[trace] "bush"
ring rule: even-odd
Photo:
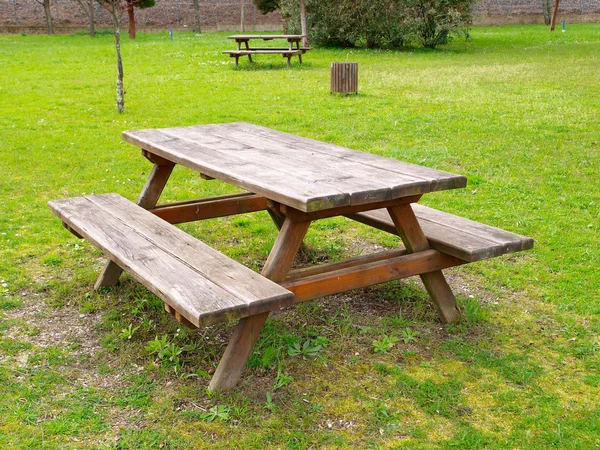
[[[468,27],[472,21],[472,17],[471,13],[473,4],[473,0],[403,0],[407,8],[407,27],[412,41],[429,48],[434,48],[438,45],[447,43],[452,35],[459,36],[461,35],[468,36]]]
[[[440,44],[445,43],[454,35],[466,35],[466,29],[471,23],[471,10],[474,0],[306,0],[307,22],[311,42],[316,44],[352,47],[382,48],[386,47],[397,48],[412,43],[433,48]],[[286,33],[300,33],[299,0],[280,0],[282,14],[287,24]]]

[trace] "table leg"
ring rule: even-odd
[[[137,204],[145,209],[150,209],[155,206],[174,168],[174,164],[166,164],[161,165],[155,164],[149,177],[139,197]],[[93,288],[98,289],[101,287],[115,286],[118,282],[122,270],[117,264],[110,260],[108,260]]]
[[[407,250],[412,253],[427,250],[430,248],[429,244],[410,205],[409,204],[387,208],[390,215]],[[460,313],[456,305],[455,297],[442,272],[439,270],[421,275],[421,278],[430,296],[433,300],[438,310],[441,320],[445,323],[450,323],[455,321],[459,318]]]
[[[239,380],[269,313],[268,312],[241,319],[236,326],[222,358],[209,385],[209,391],[225,391],[233,388]],[[286,218],[261,274],[275,282],[280,282],[284,280],[291,268],[294,259],[298,251],[311,222],[292,222]]]

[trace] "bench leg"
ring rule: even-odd
[[[389,213],[407,250],[412,253],[426,250],[430,248],[429,244],[409,203],[407,204],[388,208]],[[438,310],[441,320],[445,323],[450,323],[455,321],[459,318],[460,313],[456,305],[455,297],[442,272],[440,270],[424,274],[420,276],[430,296],[433,300]]]
[[[298,55],[299,59],[299,63],[302,64],[302,53],[299,53]]]
[[[290,68],[291,66],[291,56],[287,56],[287,68]]]
[[[241,319],[235,328],[233,334],[222,358],[209,385],[209,391],[224,391],[232,389],[238,382],[269,313],[267,312]],[[310,224],[310,222],[295,223],[286,218],[261,274],[277,283],[285,280]]]
[[[174,164],[161,165],[155,164],[149,177],[138,199],[137,205],[149,210],[155,206],[174,168]],[[98,289],[102,287],[107,287],[114,286],[118,283],[122,270],[117,264],[110,260],[108,260],[93,288]]]

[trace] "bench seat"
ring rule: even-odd
[[[285,49],[245,49],[241,50],[229,50],[223,51],[223,54],[228,54],[231,56],[242,56],[258,54],[280,54],[285,56],[289,55],[291,56],[304,53],[304,51],[300,49],[291,49],[293,50]]]
[[[473,262],[533,248],[533,239],[457,216],[418,204],[412,204],[414,212],[432,248],[468,262]],[[348,215],[347,217],[360,222],[393,234],[398,234],[390,215],[386,209],[375,210]]]
[[[165,302],[167,310],[173,309],[192,325],[198,327],[241,318],[277,309],[294,304],[294,294],[217,251],[137,205],[116,194],[105,194],[71,198],[49,202],[49,207],[70,230],[91,242],[122,268]]]

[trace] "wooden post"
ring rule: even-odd
[[[209,385],[209,391],[225,391],[233,388],[239,380],[269,313],[267,312],[241,319],[234,330],[233,334],[221,360]],[[296,223],[286,219],[271,251],[261,274],[275,282],[281,282],[285,280],[311,222],[304,222]]]
[[[555,0],[552,18],[551,20],[551,24],[550,31],[554,31],[556,23],[558,9],[560,0]]]
[[[410,204],[387,208],[389,213],[406,248],[410,252],[418,252],[430,249],[429,243],[422,230],[414,213]],[[454,296],[441,270],[426,273],[420,276],[430,296],[434,302],[438,310],[441,320],[445,323],[450,323],[456,321],[460,315]]]

